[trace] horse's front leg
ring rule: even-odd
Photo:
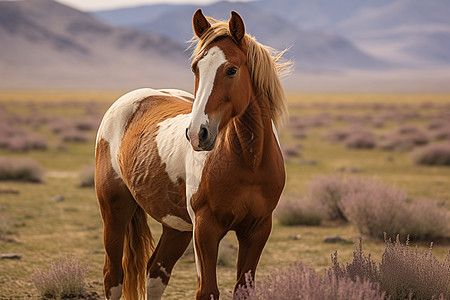
[[[236,233],[239,243],[239,249],[237,267],[237,282],[235,286],[235,291],[240,286],[246,286],[246,275],[250,270],[250,275],[253,281],[255,276],[256,269],[260,256],[270,234],[272,225],[272,219],[271,215],[266,218],[258,222],[253,222],[252,226],[243,228],[236,231]]]
[[[216,266],[218,251],[218,246],[225,233],[225,229],[216,222],[216,220],[207,209],[195,213],[195,221],[193,235],[195,256],[197,272],[197,287],[196,300],[206,300],[215,299],[219,299],[219,291],[217,285],[216,270]]]

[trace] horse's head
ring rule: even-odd
[[[247,46],[245,35],[244,23],[239,15],[233,11],[227,26],[217,27],[218,23],[211,25],[199,8],[193,16],[193,27],[196,36],[199,40],[192,65],[192,69],[195,75],[195,100],[193,104],[192,117],[189,125],[186,129],[186,136],[195,151],[204,150],[208,151],[214,148],[216,139],[219,132],[234,117],[243,113],[248,106],[253,92],[247,59]]]

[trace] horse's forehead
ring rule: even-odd
[[[206,58],[210,58],[217,57],[217,53],[223,54],[226,61],[238,63],[246,59],[246,55],[240,47],[235,44],[231,38],[222,38],[212,43],[202,51],[199,55],[199,62]]]
[[[216,71],[219,66],[220,66],[227,61],[224,51],[219,47],[218,46],[214,46],[212,47],[204,50],[200,55],[201,56],[198,61],[198,66],[202,69],[209,69],[214,68]]]

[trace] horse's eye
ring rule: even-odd
[[[226,74],[231,77],[235,75],[237,72],[237,68],[235,67],[230,68],[228,69]]]

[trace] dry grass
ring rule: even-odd
[[[0,253],[16,252],[22,255],[22,260],[5,260],[1,262],[0,283],[0,299],[13,298],[38,297],[38,292],[31,283],[31,276],[38,269],[46,269],[52,261],[63,255],[72,255],[78,257],[82,265],[90,265],[87,277],[87,290],[97,292],[103,299],[102,274],[103,260],[102,223],[94,190],[80,188],[78,174],[83,167],[92,164],[95,133],[90,130],[88,143],[66,143],[64,152],[58,149],[59,137],[44,126],[35,132],[45,136],[50,144],[46,151],[31,151],[25,155],[0,150],[1,156],[14,157],[26,156],[35,159],[47,170],[44,184],[9,182],[0,182],[0,190],[16,190],[19,194],[9,193],[0,194],[0,214],[8,216],[8,233],[16,242],[0,242]],[[373,149],[348,149],[343,145],[335,145],[321,138],[330,128],[349,127],[348,123],[335,117],[342,114],[381,116],[395,105],[402,113],[404,122],[426,129],[428,121],[423,118],[412,117],[407,111],[419,111],[425,117],[435,116],[450,104],[450,95],[330,95],[306,94],[288,96],[291,103],[291,116],[308,116],[317,123],[326,114],[326,121],[320,126],[315,125],[308,128],[308,136],[300,141],[286,129],[280,133],[282,144],[296,145],[301,142],[301,158],[294,159],[287,164],[287,179],[286,192],[306,195],[308,183],[317,176],[334,174],[335,170],[350,166],[363,170],[362,175],[375,176],[385,183],[406,191],[412,197],[434,199],[450,203],[450,191],[447,184],[450,177],[450,168],[439,166],[417,166],[412,163],[407,153],[389,152]],[[349,240],[357,240],[359,236],[357,229],[348,224],[327,222],[320,226],[304,226],[284,227],[275,222],[271,236],[261,258],[256,280],[266,278],[275,265],[285,266],[300,260],[320,273],[331,265],[330,254],[338,250],[341,262],[352,261],[353,246],[345,244],[328,244],[321,242],[325,236],[338,235]],[[0,101],[8,111],[21,115],[29,115],[32,110],[36,113],[75,119],[86,115],[87,105],[92,113],[103,112],[122,93],[63,93],[1,92]],[[176,265],[164,299],[193,299],[196,287],[195,268],[192,255],[185,255]],[[217,270],[220,290],[222,295],[230,294],[235,278],[235,267],[219,266]],[[365,252],[380,258],[385,246],[379,240],[366,239]],[[387,116],[383,121],[384,127],[371,129],[377,135],[386,134],[399,126],[394,117]],[[442,260],[447,253],[449,245],[443,242],[435,242],[433,254]],[[152,222],[151,227],[156,238],[161,232],[160,225]],[[430,241],[412,244],[422,250],[428,248]],[[230,244],[237,245],[233,232],[225,237]],[[64,196],[64,201],[54,202],[55,196]],[[29,102],[34,103],[34,108],[29,106]],[[423,106],[429,102],[432,106]]]
[[[427,251],[422,252],[417,249],[410,251],[408,239],[404,246],[397,237],[395,242],[385,239],[386,248],[382,256],[381,263],[377,264],[370,255],[363,254],[362,240],[360,240],[359,245],[354,252],[353,261],[344,266],[338,263],[337,252],[332,257],[333,265],[331,269],[339,277],[343,278],[350,277],[353,281],[360,280],[368,280],[379,285],[387,294],[392,300],[417,299],[446,299],[448,295],[448,290],[450,282],[450,252],[443,261],[439,261],[432,253],[432,243]]]
[[[43,270],[39,269],[33,274],[32,281],[42,297],[57,299],[60,298],[71,298],[81,296],[85,290],[86,286],[85,278],[88,268],[80,265],[79,261],[75,258],[65,258],[67,259],[60,258],[59,260],[51,262],[48,270]]]

